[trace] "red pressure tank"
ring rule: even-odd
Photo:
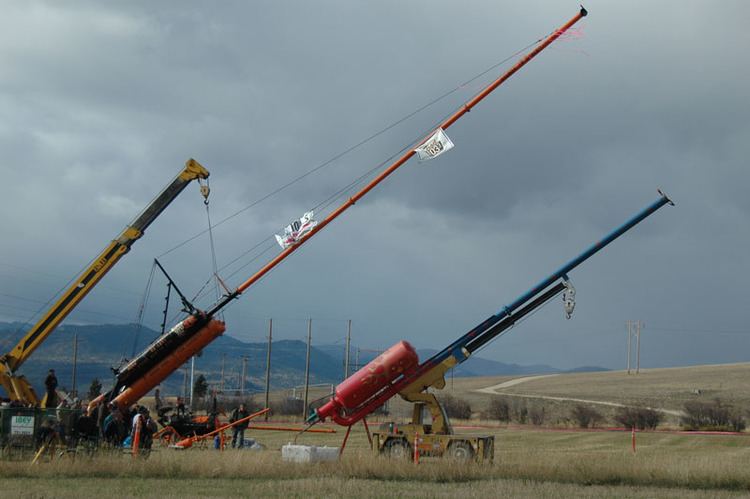
[[[417,353],[411,344],[405,341],[401,341],[391,347],[368,364],[352,375],[336,387],[335,393],[331,400],[317,410],[317,414],[320,419],[325,419],[341,409],[354,409],[374,395],[402,374],[418,366],[419,362]]]

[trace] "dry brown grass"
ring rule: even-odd
[[[623,371],[565,374],[553,377],[530,381],[502,390],[508,393],[518,393],[580,398],[649,406],[677,410],[681,409],[686,401],[697,400],[711,400],[717,397],[728,403],[750,407],[750,392],[746,391],[747,380],[750,375],[750,364],[733,364],[729,365],[699,366],[680,368],[656,369],[644,369],[637,375],[629,375]],[[506,379],[501,379],[485,386],[500,383]]]
[[[504,430],[495,430],[497,441],[496,459],[492,465],[459,464],[437,459],[425,459],[420,466],[373,457],[368,450],[363,432],[354,433],[341,462],[298,465],[282,462],[278,450],[290,435],[252,433],[270,449],[262,452],[195,450],[186,451],[158,450],[147,460],[133,460],[123,455],[100,455],[93,460],[57,461],[31,466],[28,461],[0,462],[0,475],[5,492],[12,490],[23,492],[22,483],[50,491],[60,483],[79,483],[94,488],[105,481],[108,485],[102,490],[119,490],[123,495],[168,497],[174,491],[182,491],[180,496],[236,495],[240,489],[256,494],[274,496],[287,489],[285,495],[340,496],[336,491],[351,490],[353,495],[372,497],[396,495],[440,497],[463,490],[469,498],[500,489],[515,497],[552,496],[554,489],[583,497],[645,497],[694,494],[715,497],[750,492],[750,469],[746,465],[750,456],[750,439],[745,437],[677,435],[658,433],[641,433],[638,437],[638,453],[634,455],[629,450],[630,434],[609,432],[593,433]],[[304,442],[330,445],[340,443],[342,434],[332,435],[305,435]]]
[[[750,392],[746,388],[746,381],[750,376],[750,363],[741,364],[698,366],[680,368],[642,369],[639,375],[628,375],[623,371],[565,374],[530,381],[504,389],[502,393],[511,396],[515,394],[564,397],[674,410],[681,410],[687,401],[710,401],[717,397],[726,403],[737,407],[750,409]],[[476,414],[486,412],[492,395],[476,392],[477,389],[488,387],[523,376],[497,376],[447,379],[446,387],[440,392],[467,400]],[[566,402],[543,400],[549,421],[554,424],[567,418],[577,402]],[[380,420],[409,417],[412,406],[395,396],[389,403],[391,418],[376,418]],[[289,389],[271,392],[271,400],[276,401],[290,395]],[[315,387],[310,392],[310,400],[326,395],[328,390]],[[596,406],[609,418],[614,414],[615,409],[604,406]],[[678,426],[678,418],[669,416],[665,423]],[[254,398],[262,403],[264,397],[261,393]]]
[[[296,437],[291,433],[250,430],[248,435],[266,445],[266,452],[216,451],[201,447],[188,451],[156,450],[148,461],[101,453],[95,458],[48,462],[33,466],[27,461],[0,461],[0,481],[3,497],[70,497],[93,496],[142,497],[222,497],[256,495],[267,497],[491,497],[502,495],[517,497],[724,497],[747,496],[750,491],[750,437],[684,435],[653,432],[638,433],[638,454],[630,453],[630,434],[614,432],[572,432],[500,428],[475,431],[496,435],[496,456],[494,464],[462,465],[436,459],[425,459],[420,466],[373,457],[361,426],[355,427],[341,462],[297,465],[281,462],[279,448]],[[680,409],[683,399],[718,396],[732,404],[750,404],[750,397],[744,387],[749,365],[644,371],[638,378],[618,372],[563,375],[517,385],[507,391],[654,405]],[[457,379],[447,384],[446,391],[465,398],[480,410],[490,396],[473,391],[511,378]],[[297,443],[339,446],[344,432],[333,434],[304,434]],[[390,406],[397,416],[408,415],[409,405],[397,400]],[[564,403],[556,410],[565,411]]]
[[[650,407],[680,412],[687,401],[711,401],[718,397],[725,403],[743,410],[750,409],[750,392],[746,388],[747,380],[750,375],[750,363],[741,364],[698,366],[680,368],[644,369],[637,375],[629,375],[623,371],[563,374],[532,380],[510,387],[502,389],[499,393],[516,400],[543,403],[551,424],[561,423],[570,416],[570,412],[577,403],[543,399],[527,398],[518,396],[560,397],[616,403],[639,407]],[[448,382],[443,391],[466,399],[477,414],[486,411],[492,395],[475,391],[479,389],[493,386],[518,377],[503,377],[459,378]],[[616,409],[603,405],[595,405],[610,421]],[[679,417],[666,415],[665,424],[675,427],[679,425]],[[399,413],[404,403],[397,402],[393,405]]]
[[[629,498],[661,498],[684,499],[711,498],[721,499],[746,496],[740,491],[709,491],[646,487],[612,486],[589,486],[520,480],[495,479],[466,483],[450,483],[437,485],[411,481],[387,481],[317,477],[281,480],[267,480],[248,478],[220,479],[117,479],[91,478],[79,479],[63,478],[52,481],[40,478],[4,479],[2,484],[4,493],[9,497],[22,498],[40,498],[44,497],[65,498],[96,497],[150,497],[187,499],[210,497],[305,497],[347,497],[370,498],[377,497],[442,498],[464,497],[469,498],[512,497],[517,498],[547,498],[574,497],[586,499]]]

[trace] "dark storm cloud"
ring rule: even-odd
[[[644,319],[652,328],[646,360],[654,365],[735,359],[747,342],[742,334],[712,335],[697,331],[745,329],[743,287],[749,271],[743,248],[748,248],[747,162],[750,134],[745,48],[750,41],[743,24],[749,9],[744,2],[723,3],[720,9],[698,2],[596,2],[581,25],[581,36],[557,42],[448,131],[457,148],[434,162],[406,166],[239,301],[226,314],[233,334],[261,337],[262,317],[353,319],[358,343],[379,349],[404,337],[423,347],[438,347],[491,313],[656,198],[655,186],[663,186],[678,202],[677,208],[662,211],[573,274],[581,302],[574,321],[563,321],[556,306],[537,315],[482,353],[500,360],[571,367],[582,364],[622,366],[625,319]],[[8,5],[2,23],[0,94],[0,142],[3,150],[2,293],[27,299],[2,297],[1,317],[25,320],[150,200],[190,156],[212,170],[212,220],[225,218],[549,32],[576,13],[577,5],[558,2],[270,2],[172,3],[31,2]],[[225,264],[409,143],[480,89],[477,81],[324,169],[215,229],[219,265]],[[153,258],[206,227],[206,216],[195,189],[187,189],[69,320],[97,322],[133,317]],[[162,258],[186,289],[197,291],[212,271],[206,235]],[[251,265],[227,279],[234,285],[253,271]],[[676,342],[670,327],[686,331]],[[159,322],[154,304],[148,321]]]

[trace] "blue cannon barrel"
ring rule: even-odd
[[[423,367],[438,364],[453,354],[461,363],[467,356],[461,351],[469,342],[476,340],[484,333],[504,319],[508,317],[525,304],[536,297],[546,289],[560,279],[566,279],[568,273],[623,234],[666,204],[674,205],[667,195],[659,190],[660,198],[595,244],[575,258],[567,263],[513,302],[506,306],[497,313],[487,319],[444,349],[423,363]],[[487,342],[482,340],[482,344]]]

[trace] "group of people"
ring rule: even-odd
[[[129,410],[121,410],[113,405],[106,416],[100,412],[99,421],[100,435],[112,446],[120,447],[130,445],[137,431],[140,439],[139,448],[150,449],[153,440],[153,436],[158,430],[156,422],[151,416],[149,409],[142,405],[136,405]],[[243,402],[238,407],[234,408],[230,417],[230,423],[238,423],[232,426],[232,448],[243,448],[245,444],[244,434],[249,425],[249,412]],[[170,412],[174,410],[173,417],[182,418],[189,417],[184,403],[179,396],[174,407],[165,407],[157,388],[154,395],[155,408],[161,422],[163,412]],[[57,390],[58,382],[54,369],[50,369],[44,382],[46,391],[46,407],[56,407],[58,401]],[[96,421],[92,420],[92,424],[96,425]]]
[[[158,430],[156,423],[151,417],[150,412],[147,407],[140,405],[136,405],[129,411],[122,411],[116,408],[112,408],[111,412],[104,418],[102,425],[102,435],[106,442],[116,447],[131,445],[137,432],[139,435],[139,448],[150,449],[153,441],[153,436]]]

